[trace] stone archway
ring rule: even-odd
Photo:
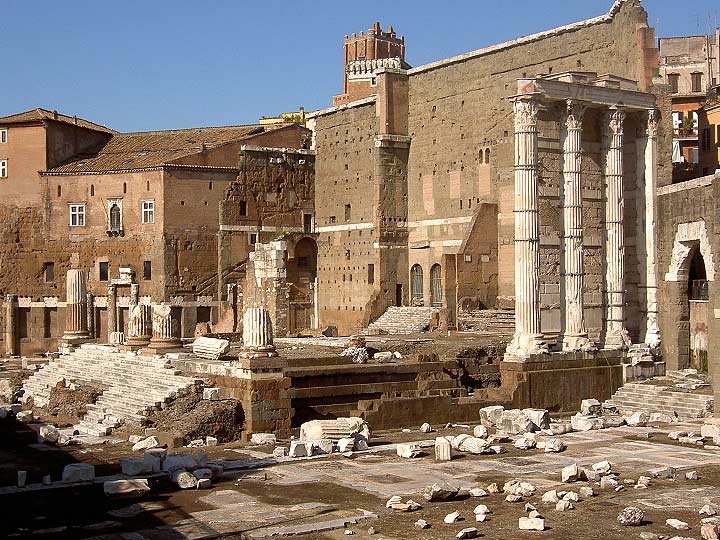
[[[666,294],[662,314],[666,319],[666,331],[663,332],[665,345],[665,359],[668,369],[681,369],[694,366],[693,359],[697,359],[697,344],[703,341],[707,344],[707,302],[693,296],[691,279],[695,280],[694,267],[698,264],[703,264],[704,278],[709,282],[714,281],[715,273],[714,259],[706,226],[704,220],[679,224],[675,235],[669,268],[664,277]],[[696,335],[701,328],[705,328],[705,336]]]

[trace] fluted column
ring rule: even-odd
[[[17,341],[16,319],[17,296],[9,293],[5,298],[5,351],[6,355],[11,356],[18,354]]]
[[[276,356],[275,348],[273,344],[273,334],[272,323],[269,311],[264,308],[249,308],[244,312],[243,323],[243,347],[242,356],[249,357]]]
[[[79,269],[71,269],[67,271],[66,280],[66,290],[65,329],[62,337],[63,341],[70,342],[89,339],[89,334],[87,326],[87,297],[85,273]]]
[[[624,280],[624,261],[625,257],[624,238],[623,152],[623,142],[625,113],[621,110],[613,108],[605,117],[605,220],[605,257],[606,261],[605,284],[605,302],[606,316],[603,347],[607,349],[624,349],[631,343],[624,325],[624,307],[625,303]]]
[[[126,345],[135,348],[141,347],[149,344],[152,336],[152,309],[150,305],[145,305],[137,303],[130,306],[129,312],[128,331],[126,338]]]
[[[107,301],[107,321],[108,343],[114,343],[114,334],[117,329],[117,292],[115,284],[108,284]]]
[[[168,304],[154,304],[152,307],[152,335],[149,346],[155,352],[173,349],[178,349],[182,347],[182,343],[179,334],[179,325],[177,319],[173,317],[172,306]]]
[[[87,325],[89,336],[93,339],[97,337],[97,334],[95,324],[95,310],[94,295],[91,293],[86,293],[86,307],[87,311],[86,315],[87,319]]]
[[[582,207],[582,177],[581,173],[582,153],[582,120],[586,107],[576,102],[568,100],[561,133],[561,141],[563,149],[563,195],[562,199],[564,228],[562,245],[564,268],[562,277],[564,285],[564,297],[565,325],[562,336],[562,346],[564,351],[589,350],[593,347],[588,338],[584,317],[584,299],[583,295],[584,277],[583,230]]]
[[[652,109],[647,112],[646,134],[647,140],[645,148],[644,163],[645,168],[644,175],[645,180],[644,189],[644,228],[646,268],[645,284],[646,288],[645,303],[645,333],[644,342],[652,349],[659,348],[661,339],[658,320],[656,250],[655,233],[656,229],[655,216],[655,209],[657,182],[657,146],[658,110]]]
[[[514,99],[515,147],[515,165],[514,176],[515,206],[514,210],[515,224],[514,238],[515,256],[515,334],[505,353],[508,360],[518,360],[533,354],[548,352],[541,331],[539,281],[539,229],[538,168],[538,141],[537,120],[539,108],[538,101],[532,96],[523,96]]]

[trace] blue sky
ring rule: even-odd
[[[332,94],[340,93],[342,81],[342,35],[369,29],[377,19],[385,29],[390,22],[406,40],[408,62],[414,66],[605,13],[613,0],[456,0],[445,2],[427,2],[423,0],[367,0],[362,3],[329,1],[161,0],[4,0],[0,25],[4,50],[0,80],[0,116],[40,106],[96,121],[122,131],[181,128],[194,126],[255,123],[260,115],[270,116],[302,106],[309,110],[330,106]],[[644,0],[657,36],[704,34],[720,15],[719,0]]]

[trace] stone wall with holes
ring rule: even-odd
[[[719,381],[720,345],[718,322],[720,303],[718,285],[717,264],[720,259],[720,232],[717,227],[719,215],[717,201],[720,194],[720,174],[659,188],[657,202],[657,252],[659,290],[658,299],[660,308],[659,315],[663,356],[668,369],[683,369],[690,366],[691,330],[688,272],[690,260],[695,252],[699,250],[702,256],[709,282],[709,300],[705,310],[707,317],[708,358],[711,374]]]

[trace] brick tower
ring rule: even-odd
[[[344,37],[344,73],[343,94],[333,96],[333,105],[340,105],[366,97],[375,93],[375,74],[378,69],[384,68],[405,69],[409,67],[405,61],[405,44],[403,35],[398,38],[391,24],[386,32],[382,30],[379,22],[375,22],[372,28],[366,32]]]

